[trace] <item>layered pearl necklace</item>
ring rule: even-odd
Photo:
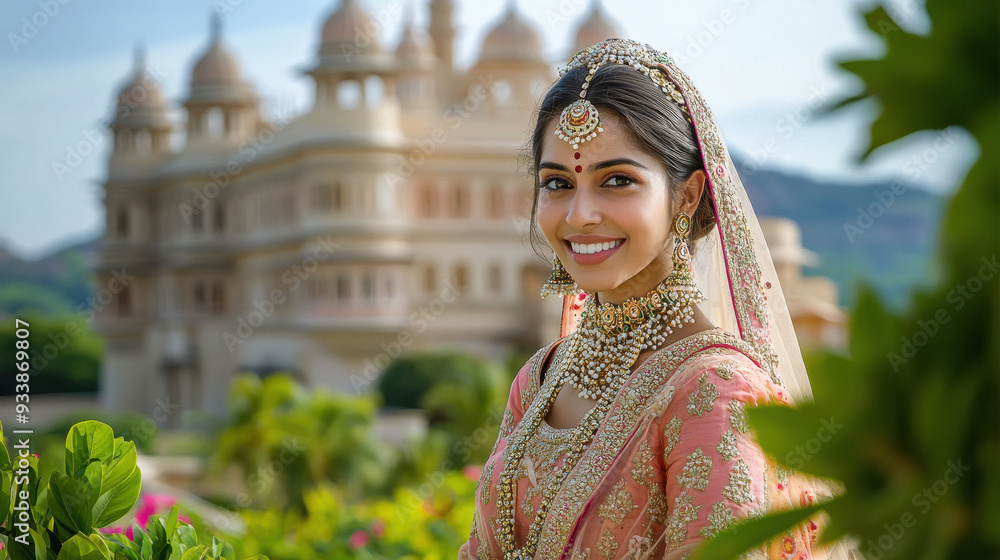
[[[597,307],[595,294],[586,297],[577,330],[577,336],[582,339],[579,354],[571,361],[566,373],[568,382],[577,389],[581,398],[600,400],[608,389],[610,378],[619,375],[628,375],[643,349],[659,347],[674,330],[694,321],[693,305],[705,299],[693,284],[677,283],[670,276],[643,297],[629,299],[620,305],[604,303]]]
[[[538,545],[543,523],[556,492],[579,460],[631,371],[640,352],[647,348],[659,348],[673,330],[695,321],[692,305],[705,299],[684,270],[671,275],[645,296],[628,300],[620,305],[605,303],[598,308],[594,293],[585,298],[578,328],[571,337],[569,351],[560,371],[554,372],[554,383],[537,407],[525,416],[526,426],[523,435],[510,443],[503,453],[503,467],[498,480],[497,514],[499,522],[497,538],[506,560],[526,560],[533,558]],[[596,399],[597,403],[584,417],[574,430],[563,462],[554,474],[555,480],[543,492],[536,515],[528,530],[524,548],[517,549],[514,535],[516,482],[518,468],[555,400],[562,385],[567,382],[578,389],[581,397]]]

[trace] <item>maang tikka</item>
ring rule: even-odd
[[[577,53],[565,68],[559,70],[559,78],[571,69],[585,65],[589,70],[577,99],[562,111],[555,133],[561,139],[571,144],[574,150],[579,149],[580,144],[594,139],[603,129],[597,108],[586,97],[592,78],[599,67],[607,63],[625,64],[631,66],[645,75],[671,99],[679,105],[687,120],[692,122],[683,97],[673,83],[657,68],[658,64],[671,61],[666,55],[657,52],[649,46],[622,39],[610,39]]]

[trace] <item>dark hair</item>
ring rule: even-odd
[[[629,137],[646,152],[660,159],[666,165],[669,186],[673,193],[679,192],[683,183],[696,171],[703,168],[701,156],[692,126],[686,119],[679,106],[664,93],[645,75],[631,67],[617,64],[609,64],[599,68],[591,80],[586,97],[603,114],[614,113],[620,118]],[[536,242],[541,236],[536,224],[538,197],[538,166],[540,162],[543,140],[553,137],[546,133],[551,120],[559,117],[563,109],[578,98],[589,69],[581,66],[568,71],[547,92],[538,110],[533,133],[530,142],[532,161],[530,172],[534,180],[530,224],[530,241],[537,254]],[[715,212],[707,185],[692,218],[691,241],[696,240],[708,234],[715,225]]]

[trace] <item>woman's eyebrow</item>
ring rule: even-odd
[[[630,165],[638,167],[645,170],[645,166],[634,160],[627,158],[616,158],[591,164],[588,168],[588,172],[593,172],[602,169],[619,165]],[[554,162],[546,161],[539,164],[539,170],[544,168],[553,169],[565,172],[569,172],[568,168],[560,164]]]

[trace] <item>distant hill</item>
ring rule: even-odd
[[[840,288],[842,305],[853,303],[859,281],[870,282],[894,307],[905,304],[909,290],[914,287],[928,285],[935,276],[933,257],[942,212],[947,201],[944,197],[910,186],[890,200],[891,183],[850,184],[822,182],[776,170],[759,169],[752,173],[737,159],[737,167],[757,216],[786,216],[801,226],[804,246],[820,255],[822,261],[817,269],[806,269],[805,273],[827,276],[835,280]],[[0,314],[16,314],[28,309],[50,315],[73,314],[78,306],[85,303],[94,288],[91,266],[96,260],[99,237],[66,247],[35,261],[22,260],[0,247]],[[858,209],[872,216],[870,223]]]
[[[896,195],[891,182],[856,184],[822,182],[774,170],[757,170],[752,173],[740,161],[735,162],[757,216],[778,216],[790,218],[800,224],[804,246],[820,255],[822,261],[818,268],[804,270],[805,274],[823,275],[834,279],[840,288],[842,305],[853,303],[860,282],[869,282],[892,306],[899,307],[907,303],[908,293],[913,287],[929,285],[936,276],[934,257],[940,224],[947,198],[910,185],[896,184]]]
[[[0,246],[0,315],[13,315],[32,310],[47,315],[64,315],[77,314],[76,309],[92,295],[94,282],[92,268],[96,260],[99,237],[63,248],[36,260],[23,260]]]

